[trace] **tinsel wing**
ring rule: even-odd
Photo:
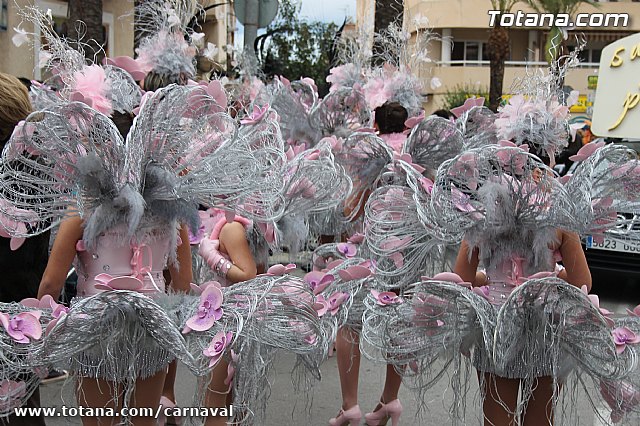
[[[428,170],[432,177],[442,162],[446,160],[454,157],[462,151],[464,142],[462,134],[458,129],[454,123],[441,117],[431,116],[423,120],[416,126],[412,130],[403,147],[403,152],[411,155],[412,162],[421,166]]]
[[[17,236],[26,236],[41,233],[53,227],[58,219],[66,215],[79,214],[89,221],[98,209],[116,210],[123,217],[135,214],[136,196],[129,196],[124,184],[124,146],[118,130],[110,119],[82,103],[73,102],[58,105],[30,114],[25,121],[18,125],[9,143],[5,146],[1,168],[0,194],[3,200],[0,204],[0,210],[7,220],[25,223],[26,227],[10,226],[8,231]]]
[[[333,136],[345,138],[355,131],[361,128],[370,126],[371,116],[371,112],[367,105],[366,99],[360,91],[350,88],[341,88],[331,92],[310,111],[310,124],[321,133],[321,136]]]

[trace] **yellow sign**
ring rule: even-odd
[[[588,95],[579,95],[577,103],[570,107],[570,113],[585,113],[588,107],[593,105],[588,101]],[[505,105],[508,101],[513,95],[511,94],[502,94],[502,100],[501,105]]]
[[[592,126],[593,133],[604,137],[631,138],[640,138],[640,128],[637,124],[640,119],[640,33],[619,40],[605,47],[602,52],[598,75],[597,87],[594,104]]]

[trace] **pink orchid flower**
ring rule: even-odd
[[[425,119],[425,110],[421,111],[419,115],[412,117],[408,118],[404,123],[406,128],[412,129]]]
[[[329,302],[323,295],[320,294],[315,297],[314,305],[313,305],[315,310],[316,310],[318,317],[321,317],[325,315],[330,307]]]
[[[614,382],[600,380],[600,392],[608,406],[612,409],[611,416],[611,422],[615,424],[620,422],[628,412],[633,411],[636,406],[640,403],[640,393],[633,384],[625,381]]]
[[[452,185],[451,191],[452,199],[456,208],[463,212],[477,212],[476,208],[471,204],[469,195],[465,194],[456,188]]]
[[[24,299],[19,303],[24,306],[36,309],[50,309],[51,313],[54,318],[58,318],[62,315],[68,313],[69,309],[63,305],[58,303],[49,295],[44,295],[41,299],[29,298]]]
[[[230,350],[231,360],[228,364],[227,372],[227,376],[224,381],[225,386],[229,386],[232,384],[236,369],[236,367],[238,364],[239,358],[239,354],[235,354],[237,353],[232,349]]]
[[[618,327],[612,331],[613,339],[616,346],[616,351],[619,355],[626,349],[626,345],[631,344],[635,344],[640,343],[640,336],[638,336],[632,331],[626,327]]]
[[[338,312],[341,305],[350,298],[350,294],[343,292],[335,292],[329,297],[328,302],[329,306],[328,308],[332,316],[335,316]]]
[[[364,238],[365,238],[364,234],[360,233],[356,233],[354,234],[348,238],[347,242],[358,245],[364,242]]]
[[[357,252],[357,248],[354,244],[350,243],[338,243],[336,247],[339,252],[343,255],[348,258],[354,257],[355,256]]]
[[[442,272],[437,274],[433,277],[428,277],[424,276],[420,278],[422,282],[435,281],[441,281],[454,283],[460,285],[464,287],[470,288],[472,287],[471,283],[465,281],[457,274],[450,272]]]
[[[342,259],[335,259],[326,264],[326,269],[329,270],[334,269],[340,266],[345,261]]]
[[[581,148],[576,154],[569,157],[569,160],[576,162],[584,161],[596,152],[597,150],[605,145],[605,142],[599,142],[595,143],[591,142],[593,143],[588,143]]]
[[[215,281],[208,281],[200,285],[196,285],[195,283],[190,283],[190,287],[194,294],[199,295],[203,294],[202,293],[207,287],[212,286],[216,287],[220,289],[222,288],[221,284],[219,282]]]
[[[286,266],[281,264],[275,264],[270,267],[267,271],[266,275],[273,276],[282,276],[289,273],[297,268],[298,267],[294,264],[287,264]]]
[[[466,99],[463,105],[458,107],[452,108],[451,111],[456,117],[460,117],[466,112],[477,106],[484,106],[485,97],[474,98],[476,97],[472,97]]]
[[[394,152],[393,157],[394,161],[395,160],[403,161],[409,165],[419,173],[425,172],[425,168],[417,164],[413,163],[413,160],[410,154],[406,153],[398,154],[400,153]]]
[[[583,285],[581,288],[582,293],[586,295],[591,302],[599,311],[605,318],[609,326],[613,326],[614,324],[613,320],[608,317],[614,313],[604,308],[601,308],[599,304],[599,296],[595,294],[588,294],[588,290],[586,285]]]
[[[25,382],[23,381],[3,380],[0,384],[0,410],[5,411],[18,407],[23,404],[21,400],[26,396],[27,391]]]
[[[335,279],[334,275],[316,271],[312,271],[304,275],[303,279],[309,286],[312,291],[316,295],[320,293],[326,289]]]
[[[431,179],[424,177],[423,177],[419,179],[419,180],[421,187],[427,192],[425,193],[431,194],[433,190],[434,184],[434,183]]]
[[[42,328],[40,323],[41,311],[30,311],[20,313],[12,317],[4,313],[0,313],[0,322],[10,337],[19,343],[28,344],[32,340],[37,340],[41,338],[42,334]]]
[[[339,271],[338,272],[339,277],[344,281],[349,281],[363,279],[369,277],[372,273],[369,268],[358,265],[355,265]]]
[[[134,59],[128,56],[120,56],[112,58],[104,58],[103,62],[108,65],[115,66],[124,70],[128,72],[135,81],[143,81],[147,73],[146,73],[140,63]]]
[[[191,331],[205,331],[210,329],[223,315],[222,303],[223,301],[223,295],[221,289],[213,285],[208,285],[202,292],[200,296],[200,302],[197,313],[192,317],[186,321],[186,325],[183,330],[185,334]]]
[[[402,299],[394,292],[389,291],[381,292],[375,290],[371,290],[371,295],[375,298],[378,305],[384,306],[392,304],[402,303]]]
[[[300,196],[307,199],[313,198],[316,192],[316,187],[307,177],[302,177],[291,185],[287,191],[286,195],[290,197],[296,195]]]
[[[269,105],[265,105],[261,107],[254,105],[253,111],[251,115],[245,118],[241,119],[241,124],[246,125],[251,125],[259,123],[263,119],[267,113],[269,109]]]
[[[489,286],[482,286],[480,287],[474,287],[473,286],[472,291],[478,295],[488,300],[490,299],[489,294],[490,296]]]
[[[638,317],[640,317],[640,305],[638,305],[632,310],[627,309],[627,313],[630,315]]]
[[[219,360],[222,356],[227,346],[231,344],[233,337],[233,332],[228,332],[220,331],[213,337],[208,347],[202,351],[205,356],[210,358],[209,363],[210,368],[216,365]]]

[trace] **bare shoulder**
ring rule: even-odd
[[[220,240],[227,239],[236,239],[240,237],[245,238],[245,228],[241,223],[233,221],[235,222],[228,223],[223,226],[220,232]]]

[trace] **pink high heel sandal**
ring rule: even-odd
[[[359,425],[362,417],[362,413],[358,405],[355,405],[347,410],[341,409],[337,416],[329,420],[329,426],[343,426],[347,424],[351,426],[355,426]]]
[[[380,400],[380,407],[378,410],[365,414],[366,425],[371,426],[385,426],[390,418],[392,422],[392,426],[398,426],[400,417],[402,413],[403,408],[399,400],[397,399],[385,404]]]
[[[175,425],[180,426],[182,423],[182,418],[178,416],[174,417],[175,416],[165,416],[165,409],[172,409],[176,407],[176,404],[168,398],[163,395],[160,400],[160,404],[162,407],[160,416],[157,422],[158,426],[170,426]]]

